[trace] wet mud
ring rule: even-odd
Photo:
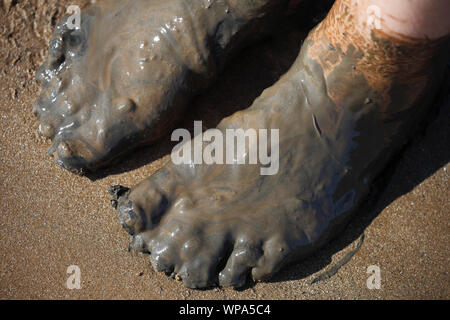
[[[248,109],[236,113],[220,122],[217,128],[223,132],[229,128],[280,129],[279,149],[280,153],[279,173],[272,176],[262,176],[257,165],[175,165],[169,162],[152,176],[130,189],[117,186],[109,190],[114,198],[112,203],[119,215],[120,223],[131,236],[131,248],[149,254],[154,268],[180,279],[189,288],[202,288],[218,285],[222,286],[243,287],[250,278],[256,281],[266,281],[288,263],[302,259],[322,246],[340,232],[367,197],[372,184],[392,157],[404,146],[428,111],[440,89],[448,54],[448,38],[427,42],[409,42],[382,35],[350,43],[345,35],[331,37],[340,29],[332,24],[341,22],[333,11],[328,18],[309,34],[292,68],[273,86],[265,90]],[[408,68],[400,70],[388,68],[396,63],[413,60],[416,64],[408,77]],[[381,59],[380,64],[372,68],[364,62],[373,50]],[[431,59],[419,60],[414,54],[420,47],[430,55]],[[248,148],[236,157],[248,158]],[[385,67],[386,72],[380,74],[379,67]],[[335,6],[334,11],[345,9]]]
[[[33,109],[40,122],[39,131],[54,142],[49,152],[62,167],[77,173],[92,171],[139,146],[155,142],[170,131],[182,116],[191,99],[211,85],[228,60],[243,48],[276,30],[276,24],[287,6],[287,0],[265,1],[204,0],[186,1],[179,0],[159,1],[126,1],[113,0],[97,2],[82,12],[80,29],[69,29],[68,16],[58,25],[50,43],[49,58],[35,75],[44,89]]]
[[[387,168],[392,174],[378,184],[380,198],[372,199],[374,190],[342,233],[322,249],[282,270],[267,282],[251,285],[243,290],[220,289],[208,290],[191,290],[153,270],[148,255],[127,253],[129,238],[117,222],[117,215],[109,206],[108,186],[118,184],[131,186],[150,175],[161,166],[164,155],[170,154],[169,137],[158,144],[137,150],[115,165],[96,172],[104,176],[94,181],[66,172],[53,163],[46,154],[50,143],[37,134],[38,123],[30,111],[39,91],[39,86],[33,79],[34,73],[43,60],[48,42],[55,25],[68,6],[75,3],[83,7],[86,1],[49,0],[26,1],[12,1],[8,12],[0,5],[0,50],[4,53],[0,59],[0,92],[2,96],[0,124],[2,131],[0,146],[1,153],[0,180],[2,187],[2,246],[0,294],[4,299],[295,299],[449,299],[448,264],[449,237],[446,223],[450,210],[448,201],[450,158],[448,143],[450,139],[450,105],[442,105],[440,116],[424,130],[423,136],[418,135],[399,157],[398,162],[388,164]],[[187,128],[200,118],[208,128],[214,128],[222,118],[249,106],[260,93],[288,70],[297,55],[304,36],[296,24],[290,32],[282,32],[276,37],[245,50],[231,62],[207,94],[197,98],[179,127]],[[311,281],[326,270],[331,270],[357,243],[362,233],[366,235],[362,248],[331,278],[310,285]],[[80,266],[82,273],[82,290],[68,290],[65,284],[67,278],[66,267],[74,264]],[[380,266],[382,274],[382,290],[368,290],[366,267],[373,264]],[[306,20],[312,19],[308,11]]]

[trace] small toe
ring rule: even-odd
[[[184,285],[189,288],[206,288],[215,285],[217,282],[216,267],[217,263],[217,259],[212,258],[207,252],[203,252],[194,259],[186,263],[182,266],[178,272],[182,280]]]
[[[287,257],[290,251],[289,248],[285,242],[275,238],[272,238],[265,243],[263,247],[264,253],[258,261],[256,267],[252,269],[252,276],[253,280],[258,281],[264,281],[268,279],[282,267],[287,260]]]
[[[150,259],[152,265],[157,272],[163,272],[167,274],[173,273],[175,268],[176,263],[178,260],[175,252],[173,247],[167,244],[163,241],[152,241],[148,244],[148,248],[151,254]]]
[[[242,246],[234,249],[224,269],[220,272],[219,277],[219,284],[223,287],[229,287],[238,288],[244,286],[246,283],[252,267],[255,266],[262,253],[261,249],[257,247],[248,245],[246,246]]]

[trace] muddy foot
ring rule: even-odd
[[[188,1],[181,0],[151,1],[136,0],[130,1],[100,1],[83,12],[81,18],[81,29],[70,30],[66,19],[58,26],[50,43],[49,58],[37,73],[37,78],[44,88],[33,110],[40,122],[39,128],[42,134],[53,140],[53,145],[49,151],[64,168],[74,171],[93,170],[136,146],[153,142],[168,133],[178,119],[191,98],[209,86],[226,61],[245,44],[259,38],[270,31],[272,23],[280,16],[287,0],[261,1],[240,0]]]
[[[350,16],[336,14],[335,10],[349,11],[335,4],[328,17],[308,36],[294,65],[274,86],[264,91],[251,107],[223,120],[217,127],[223,134],[227,128],[279,129],[279,144],[272,145],[272,152],[277,145],[279,150],[279,172],[273,175],[261,175],[260,165],[193,164],[177,165],[170,162],[155,174],[129,190],[120,186],[111,189],[121,225],[132,235],[132,248],[150,253],[152,263],[156,270],[179,276],[187,287],[200,288],[216,285],[238,287],[243,286],[249,278],[257,281],[268,279],[288,262],[302,258],[325,243],[339,232],[365,198],[374,179],[406,141],[425,113],[437,91],[443,68],[440,46],[435,43],[430,47],[415,43],[406,43],[387,36],[377,39],[360,37],[356,45],[348,43],[348,38],[357,39],[358,33],[347,25],[347,32],[354,32],[354,37],[342,35],[339,17]],[[250,145],[236,156],[236,160],[243,159],[248,163]],[[371,57],[367,52],[377,53],[379,65],[368,64],[366,59]],[[388,68],[397,61],[412,61],[400,69]],[[414,60],[425,50],[431,59]]]

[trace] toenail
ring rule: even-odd
[[[139,252],[142,252],[147,251],[145,242],[142,236],[143,235],[137,234],[139,235],[131,236],[131,239],[129,247],[131,249],[133,249]]]
[[[183,260],[191,260],[197,253],[200,248],[200,241],[197,239],[192,239],[190,240],[189,240],[183,244],[181,252],[181,256]]]
[[[185,212],[185,210],[189,209],[193,207],[193,203],[191,199],[188,197],[181,197],[180,199],[175,202],[173,207],[181,214]]]
[[[61,158],[67,158],[71,156],[71,152],[70,149],[66,143],[63,142],[58,145],[58,156]]]
[[[78,116],[80,120],[80,122],[85,122],[89,120],[90,118],[91,112],[90,114],[91,110],[89,107],[84,106],[82,109],[81,107],[78,113]]]
[[[63,100],[63,102],[61,102],[61,106],[63,115],[67,115],[66,116],[75,114],[79,109],[79,106],[70,102],[66,100]]]
[[[45,136],[47,138],[51,138],[54,134],[54,128],[52,125],[45,123],[41,123],[39,126],[39,130],[41,134]]]

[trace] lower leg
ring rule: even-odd
[[[364,77],[371,89],[375,90],[381,100],[378,101],[385,112],[390,101],[393,88],[401,86],[409,89],[400,91],[403,106],[407,101],[416,100],[431,82],[436,83],[442,75],[447,58],[450,29],[445,23],[432,25],[430,21],[448,11],[449,3],[442,1],[441,8],[435,8],[441,13],[433,13],[431,1],[410,1],[402,0],[392,1],[368,0],[361,1],[353,0],[337,0],[330,11],[327,17],[310,36],[314,43],[311,54],[315,56],[327,77],[332,70],[344,57],[348,58],[349,49],[356,55],[352,64],[353,71],[346,74],[353,78],[358,75]],[[335,90],[329,89],[328,94],[336,100],[338,95],[342,97],[346,91],[341,92],[339,87]],[[336,52],[325,50],[324,45],[338,48]],[[418,18],[424,6],[424,15]],[[343,81],[349,77],[343,77]]]
[[[450,11],[450,2],[446,0],[436,0],[432,1],[424,0],[396,0],[392,1],[378,0],[363,0],[361,1],[352,1],[357,7],[358,23],[361,29],[368,33],[373,27],[378,28],[385,33],[390,35],[408,39],[429,39],[433,40],[450,34],[450,21],[447,16]]]

